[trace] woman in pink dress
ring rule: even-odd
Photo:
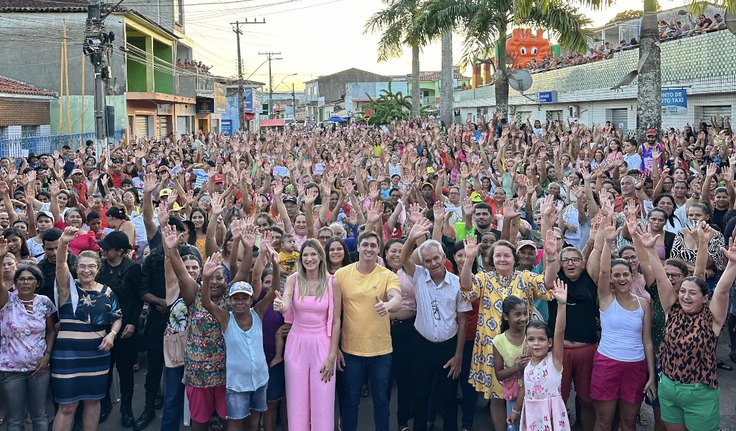
[[[565,403],[561,396],[561,388],[564,336],[566,323],[567,285],[557,278],[554,283],[554,288],[550,293],[558,302],[554,339],[550,337],[549,328],[543,321],[533,321],[528,324],[526,331],[526,343],[531,359],[524,369],[523,385],[519,393],[516,405],[507,419],[507,424],[514,424],[521,415],[520,431],[536,431],[540,430],[559,431],[570,431],[570,425]]]
[[[288,414],[289,430],[294,431],[318,431],[334,429],[335,382],[334,375],[340,331],[341,299],[339,288],[333,289],[333,277],[329,275],[324,251],[318,240],[308,238],[301,247],[297,273],[291,275],[286,281],[283,297],[278,293],[272,307],[285,315],[285,322],[293,324],[287,338],[284,358],[286,385],[286,394],[289,401]]]

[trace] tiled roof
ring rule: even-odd
[[[441,71],[434,71],[432,72],[424,72],[420,73],[420,81],[439,81],[441,78]],[[453,72],[453,79],[471,79],[468,77],[464,77],[459,71],[455,70]],[[411,78],[411,75],[407,75],[408,78]]]
[[[0,11],[17,12],[77,12],[82,12],[86,11],[88,2],[83,0],[0,0]]]
[[[6,77],[0,76],[0,93],[37,96],[56,97],[56,93],[48,90],[38,88]]]

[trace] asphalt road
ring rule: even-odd
[[[725,431],[736,431],[736,371],[719,370],[718,375],[721,391],[721,429]],[[490,431],[492,428],[489,411],[484,400],[479,400],[476,410],[474,431]],[[360,409],[360,421],[358,431],[373,431],[372,410],[370,397],[362,399]],[[145,376],[145,368],[135,374],[134,412],[136,416],[141,413],[144,400],[143,396]],[[99,429],[103,431],[120,431],[127,430],[120,425],[120,417],[115,403],[113,412],[105,423],[100,425]],[[648,426],[639,426],[638,430],[653,430],[653,420],[651,408],[643,404],[642,410],[643,416],[648,422]],[[719,345],[719,357],[729,363],[728,356],[729,347],[727,338],[723,336]],[[160,430],[160,419],[161,411],[157,411],[157,417],[146,430],[155,431]],[[396,411],[395,398],[393,396],[391,408],[392,417],[390,423],[392,431],[397,430],[394,416]],[[432,430],[442,430],[440,417]],[[182,425],[181,429],[188,429]]]

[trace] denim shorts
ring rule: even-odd
[[[228,389],[226,393],[227,411],[227,418],[233,420],[238,420],[243,419],[249,416],[251,411],[265,412],[267,408],[266,394],[268,385],[265,385],[253,391],[243,392],[238,392]]]
[[[275,402],[284,398],[285,394],[285,363],[283,361],[269,368],[269,378],[266,398],[268,402]]]

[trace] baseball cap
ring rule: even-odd
[[[221,174],[214,174],[212,178],[214,184],[215,183],[224,183],[224,176]]]
[[[517,243],[517,247],[516,248],[517,252],[521,250],[524,247],[530,246],[535,249],[536,252],[537,248],[537,247],[535,242],[530,240],[522,240]]]
[[[71,171],[71,175],[79,174],[83,174],[83,171],[81,169],[77,168],[76,168]]]
[[[476,192],[472,192],[474,193],[471,193],[470,198],[471,202],[477,203],[479,202],[483,202],[483,200],[480,194]]]
[[[657,131],[655,129],[651,128],[646,131],[646,136],[655,136],[657,135]]]
[[[40,216],[45,216],[51,219],[53,224],[54,221],[55,223],[55,219],[53,215],[50,211],[45,211],[41,210],[43,211],[38,211],[36,214],[36,219],[37,221]]]
[[[105,212],[105,216],[115,218],[121,220],[128,220],[129,218],[125,210],[121,208],[117,207],[111,207]]]
[[[126,234],[120,231],[113,231],[105,236],[102,240],[98,241],[98,245],[104,250],[117,249],[126,250],[133,249]]]
[[[170,188],[163,188],[159,193],[159,197],[168,196],[170,196],[173,192],[174,191]]]
[[[181,210],[183,208],[176,202],[174,202],[172,206],[172,211],[176,212]]]
[[[291,195],[284,195],[282,199],[283,203],[290,202],[297,204],[298,202],[296,197]]]
[[[240,281],[233,284],[230,288],[228,297],[231,297],[238,293],[244,293],[250,296],[253,296],[253,287],[248,282]]]

